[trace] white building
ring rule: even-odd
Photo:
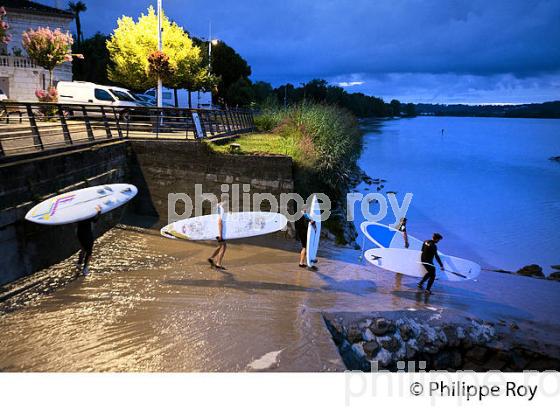
[[[35,65],[33,61],[27,57],[22,46],[22,33],[30,28],[44,27],[59,28],[65,32],[70,30],[70,25],[74,17],[70,12],[31,1],[21,0],[0,0],[0,4],[5,7],[7,14],[4,19],[10,26],[8,33],[12,36],[12,40],[6,45],[0,45],[0,89],[4,91],[10,100],[25,101],[37,101],[35,94],[36,89],[45,89],[48,85],[49,74],[47,70]],[[65,63],[54,69],[54,82],[62,80],[72,81],[72,68],[71,63]]]

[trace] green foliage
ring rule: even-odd
[[[157,82],[155,78],[149,74],[148,55],[157,49],[158,40],[157,35],[158,20],[154,9],[150,7],[147,14],[142,14],[136,23],[131,17],[124,16],[118,20],[118,26],[111,37],[107,42],[107,47],[112,63],[108,70],[108,78],[112,81],[120,83],[134,90],[143,90],[155,86]],[[171,88],[186,88],[187,84],[191,85],[199,82],[201,78],[208,75],[206,69],[201,66],[202,60],[199,48],[195,46],[185,31],[175,23],[170,22],[165,14],[162,19],[163,41],[163,51],[169,58],[169,64],[173,74],[165,79],[164,85]]]
[[[107,69],[110,59],[106,44],[110,37],[102,34],[98,32],[93,36],[82,41],[80,49],[84,56],[84,60],[75,60],[72,66],[74,80],[79,81],[87,81],[102,84],[109,84],[110,82],[107,76]],[[78,52],[77,44],[73,44],[73,51]]]

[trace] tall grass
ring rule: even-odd
[[[362,148],[361,134],[355,117],[348,111],[340,107],[321,104],[304,103],[287,109],[271,107],[264,109],[255,119],[255,123],[260,131],[271,131],[281,136],[287,146],[291,147],[291,154],[296,165],[296,188],[300,194],[307,195],[320,189],[336,197],[346,193],[349,178],[356,168],[356,163]]]

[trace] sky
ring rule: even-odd
[[[404,102],[445,103],[521,103],[560,100],[560,0],[250,0],[162,0],[167,15],[194,35],[207,37],[210,20],[214,37],[224,41],[236,49],[252,65],[252,81],[269,81],[275,86],[288,82],[297,85],[315,78],[321,78],[344,87],[347,91],[379,96],[387,100],[396,98]],[[86,37],[98,31],[110,34],[123,14],[136,18],[156,0],[83,0],[89,9],[82,16],[83,31]],[[55,0],[42,0],[44,4],[54,5]]]

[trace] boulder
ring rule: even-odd
[[[376,342],[378,341],[372,340],[367,342],[363,344],[363,349],[366,354],[368,358],[371,358],[379,351],[380,347],[379,343]]]
[[[355,324],[351,324],[353,325],[350,325],[347,331],[347,338],[350,343],[356,343],[362,341],[362,334],[359,328]]]
[[[361,343],[354,343],[352,346],[352,350],[359,360],[360,359],[365,359],[366,357],[366,353]]]
[[[366,328],[362,330],[362,339],[367,342],[374,340],[375,340],[375,337],[369,328]]]
[[[327,328],[328,327],[332,335],[334,341],[337,345],[341,345],[343,338],[344,340],[344,328],[341,323],[337,320],[336,319],[331,321],[330,320],[327,324]]]
[[[405,323],[401,325],[400,324],[399,329],[400,333],[403,340],[406,341],[414,337],[414,333],[412,327],[407,323]]]
[[[546,278],[550,280],[560,281],[560,272],[553,272]]]
[[[419,351],[418,346],[415,339],[410,339],[410,340],[406,342],[406,358],[410,360],[414,358],[418,352]]]
[[[517,274],[524,276],[539,277],[544,277],[543,268],[538,265],[534,264],[529,265],[525,266],[517,271]]]
[[[370,328],[373,333],[378,336],[383,336],[388,333],[390,332],[394,332],[395,330],[395,326],[393,322],[384,318],[378,318],[373,321],[373,322]]]
[[[551,268],[555,270],[560,271],[560,265],[551,265]]]
[[[395,337],[386,337],[382,339],[381,338],[379,339],[378,340],[382,347],[390,352],[394,353],[400,349],[401,345],[400,341]]]

